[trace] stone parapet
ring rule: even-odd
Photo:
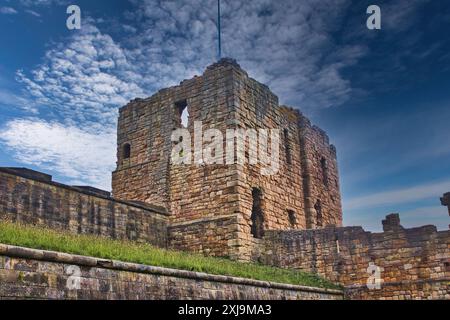
[[[102,236],[114,239],[125,239],[149,243],[161,247],[167,247],[167,229],[168,217],[167,211],[163,208],[153,206],[146,203],[129,202],[115,199],[97,189],[82,187],[73,187],[42,178],[36,174],[32,175],[8,168],[0,168],[0,219],[6,219],[11,221],[47,227],[57,230],[67,231],[74,234],[90,234]]]
[[[365,286],[369,283],[381,282],[381,292],[372,292],[358,293],[361,297],[368,296],[390,298],[397,297],[403,283],[410,292],[402,295],[407,298],[426,298],[443,297],[447,298],[450,291],[448,280],[450,276],[450,231],[439,231],[433,226],[426,226],[418,228],[406,229],[401,226],[398,215],[389,215],[383,223],[385,232],[381,233],[373,233],[364,231],[361,227],[347,227],[339,228],[331,227],[319,230],[279,231],[271,231],[266,233],[259,251],[259,256],[254,259],[265,264],[317,273],[333,281],[338,282],[346,286]],[[429,288],[424,295],[420,293],[424,287]],[[440,284],[428,287],[431,282]]]
[[[261,281],[249,279],[216,275],[108,260],[49,251],[37,250],[0,244],[0,299],[85,299],[154,300],[177,299],[185,300],[210,299],[228,300],[233,299],[258,300],[277,300],[281,299],[296,300],[316,300],[321,299],[340,300],[344,297],[342,290],[335,290]],[[79,283],[73,281],[73,271],[77,267],[80,271]]]

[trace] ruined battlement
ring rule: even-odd
[[[232,236],[236,233],[245,238],[245,221],[238,215],[212,216],[179,222],[171,218],[171,214],[162,209],[140,201],[121,201],[103,195],[94,189],[69,186],[44,179],[45,175],[34,171],[32,177],[26,175],[30,171],[13,168],[0,168],[0,219],[41,226],[76,234],[93,234],[114,239],[124,239],[151,244],[158,247],[201,252],[206,255],[229,257],[233,259],[252,261],[275,266],[317,273],[344,286],[347,297],[351,299],[450,299],[450,289],[448,285],[450,278],[450,231],[438,231],[434,225],[408,229],[401,226],[399,214],[389,214],[383,222],[383,232],[377,233],[367,232],[361,227],[339,227],[331,225],[322,228],[308,229],[284,229],[266,230],[260,239],[252,238],[244,248],[241,238]],[[371,283],[374,270],[378,272],[380,288],[376,289],[367,288],[367,283]]]
[[[280,231],[270,231],[266,233],[262,246],[253,259],[265,264],[317,273],[329,279],[340,283],[347,287],[347,295],[354,299],[424,299],[429,298],[450,299],[450,289],[448,285],[450,278],[450,231],[437,231],[436,226],[426,226],[408,229],[401,227],[399,214],[392,214],[387,216],[383,223],[384,232],[378,233],[367,232],[362,227],[330,227],[322,229],[310,230]],[[377,271],[380,287],[370,290],[366,285],[371,282],[372,271]]]
[[[419,298],[438,297],[449,298],[450,231],[438,232],[435,226],[406,229],[401,226],[399,214],[389,214],[383,222],[383,233],[366,232],[362,227],[342,227],[342,211],[336,150],[325,131],[315,125],[297,109],[279,105],[278,97],[265,85],[248,76],[235,60],[223,59],[207,68],[203,75],[182,81],[179,85],[161,90],[147,99],[135,99],[120,109],[117,135],[117,168],[112,174],[112,193],[87,186],[70,186],[55,182],[50,175],[23,168],[0,168],[0,218],[43,226],[80,234],[94,234],[105,237],[149,243],[159,247],[188,251],[246,261],[256,261],[266,264],[318,273],[334,281],[350,286],[349,296],[353,298]],[[261,147],[260,136],[245,135],[240,161],[233,142],[239,137],[225,134],[228,130],[243,129],[255,132],[278,131],[279,144],[268,151]],[[203,147],[209,129],[213,129],[220,145],[227,145],[231,140],[234,161],[208,163],[205,157],[211,150]],[[264,175],[264,162],[250,162],[251,146],[264,151],[277,166],[273,173]],[[367,291],[368,267],[383,269],[384,287],[377,291]],[[193,163],[174,163],[173,154],[181,157],[187,150],[173,153],[174,147],[183,142],[188,149],[196,150]],[[450,208],[450,192],[441,197],[441,204]],[[187,135],[173,140],[173,133],[181,130]],[[201,142],[200,148],[195,148],[198,136]]]
[[[224,252],[228,255],[248,257],[255,241],[267,230],[279,230],[320,228],[329,225],[342,226],[342,215],[338,168],[335,148],[329,144],[329,138],[323,130],[315,126],[297,110],[279,104],[278,97],[265,85],[249,77],[236,61],[231,59],[223,59],[207,68],[203,75],[182,81],[179,85],[161,90],[148,99],[134,100],[121,110],[118,125],[117,169],[113,174],[113,194],[115,198],[130,201],[140,201],[165,207],[170,213],[171,223],[180,227],[173,231],[177,248],[213,252]],[[196,164],[176,165],[171,164],[171,152],[174,145],[171,140],[173,131],[184,127],[181,119],[187,110],[189,117],[186,126],[192,137],[200,130],[217,129],[225,136],[227,129],[278,129],[280,137],[279,156],[276,160],[280,167],[276,174],[268,176],[261,174],[262,165],[220,164],[200,166]],[[225,235],[213,240],[203,241],[215,219],[222,222],[223,217],[229,217],[227,224],[231,235]],[[246,157],[250,154],[247,146]],[[195,125],[201,122],[200,129]]]
[[[225,67],[230,67],[234,68],[240,72],[242,72],[246,73],[241,67],[237,61],[237,60],[230,58],[223,58],[218,61],[206,67],[206,71],[210,71],[218,68]]]

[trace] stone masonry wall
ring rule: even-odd
[[[170,169],[170,194],[171,202],[170,207],[172,223],[178,223],[194,221],[227,215],[237,215],[238,196],[235,191],[235,183],[237,179],[237,172],[236,165],[204,163],[200,165],[196,162],[189,165],[183,164],[179,165],[171,164]],[[167,89],[167,96],[172,106],[178,100],[186,100],[189,114],[189,122],[187,127],[192,138],[191,143],[192,151],[195,152],[196,147],[194,139],[204,147],[210,142],[202,134],[208,129],[214,129],[219,131],[217,138],[220,138],[219,134],[225,135],[228,123],[232,118],[232,112],[234,103],[232,94],[234,85],[232,76],[234,69],[232,65],[224,64],[219,64],[213,67],[209,67],[202,76],[184,82],[178,87]],[[202,156],[201,148],[197,148],[198,154]],[[226,243],[220,247],[226,250]]]
[[[353,300],[450,300],[450,279],[444,280],[421,280],[413,281],[393,282],[384,284],[381,289],[377,290],[370,289],[365,285],[347,286],[344,291],[346,299]]]
[[[171,164],[171,153],[174,143],[170,140],[174,130],[182,128],[180,106],[186,106],[189,113],[189,121],[187,128],[194,139],[195,132],[202,139],[201,131],[212,128],[225,132],[232,113],[233,103],[233,65],[219,64],[206,70],[203,76],[184,81],[178,86],[162,90],[150,98],[143,100],[135,100],[121,110],[119,119],[118,140],[118,168],[113,174],[113,195],[124,200],[136,200],[165,206],[170,213],[170,223],[175,225],[171,229],[173,237],[173,246],[180,249],[230,255],[228,244],[230,237],[237,236],[236,231],[224,236],[209,222],[216,217],[237,215],[237,203],[239,199],[234,187],[238,177],[235,165],[200,165],[196,163],[179,165]],[[131,146],[131,158],[125,161],[121,159],[122,146],[128,142]],[[202,126],[196,127],[194,122],[201,122]],[[237,229],[237,223],[234,227],[228,226],[227,229]],[[195,141],[190,141],[193,149]]]
[[[194,121],[203,123],[198,132],[212,128],[225,132],[227,119],[231,118],[232,104],[232,67],[228,65],[219,65],[214,68],[208,68],[202,76],[183,81],[179,86],[164,89],[147,99],[134,101],[120,110],[118,134],[118,169],[113,174],[113,193],[115,197],[125,200],[136,200],[158,205],[164,205],[170,213],[172,222],[182,222],[234,213],[236,199],[231,198],[232,186],[226,183],[236,181],[236,171],[233,166],[219,165],[205,165],[191,164],[175,165],[171,163],[171,153],[173,145],[171,138],[173,131],[182,127],[179,105],[185,103],[189,114],[189,123],[187,128],[194,139]],[[121,159],[122,146],[128,142],[131,146],[131,157],[127,160]],[[199,139],[203,138],[200,132]]]
[[[388,298],[395,298],[399,288],[398,283],[405,283],[405,288],[421,288],[423,282],[428,287],[432,282],[439,292],[428,290],[428,295],[424,298],[444,294],[447,298],[450,291],[450,231],[442,231],[438,232],[434,226],[427,226],[419,228],[407,229],[401,227],[398,215],[391,215],[383,222],[384,232],[380,233],[365,232],[361,227],[327,228],[319,230],[291,231],[272,231],[267,233],[259,257],[259,261],[266,264],[318,273],[327,278],[347,286],[365,286],[369,278],[368,267],[372,264],[381,268],[382,290],[369,291],[357,290],[354,294],[362,297],[370,295]],[[406,297],[419,296],[419,291],[400,294]]]
[[[327,134],[321,129],[313,125],[307,118],[300,114],[298,123],[300,128],[300,147],[302,159],[303,177],[303,186],[305,207],[306,227],[308,229],[321,228],[329,225],[342,226],[342,212],[336,148],[330,144]]]
[[[343,298],[342,291],[272,283],[247,279],[213,275],[134,264],[59,253],[8,246],[0,244],[0,299],[38,299],[119,300],[165,300],[170,299],[184,300],[213,299],[228,300],[232,299],[253,300],[311,300],[326,299],[339,300]],[[80,272],[79,283],[71,277],[78,268]]]
[[[207,68],[203,75],[182,82],[177,86],[164,89],[147,99],[134,100],[120,110],[118,130],[118,158],[117,169],[113,174],[113,195],[118,199],[140,201],[165,206],[170,213],[170,224],[183,224],[183,232],[174,231],[174,246],[181,249],[230,255],[247,261],[257,248],[260,241],[252,232],[256,223],[252,219],[254,208],[254,191],[258,189],[261,194],[260,206],[262,230],[283,230],[313,228],[329,225],[341,226],[342,217],[335,148],[331,146],[325,133],[312,125],[304,116],[290,108],[278,106],[278,97],[271,92],[269,88],[253,79],[233,60],[224,59]],[[182,127],[180,110],[186,106],[190,120],[185,128],[189,130],[192,139],[201,140],[200,152],[210,142],[202,134],[208,129],[218,129],[217,137],[227,146],[226,133],[227,129],[279,129],[281,141],[279,159],[280,169],[275,175],[261,175],[261,164],[253,165],[239,163],[230,165],[203,163],[176,165],[171,162],[171,149],[176,144],[170,140],[173,131]],[[212,241],[203,241],[199,248],[199,239],[205,239],[204,234],[213,232],[211,218],[236,215],[232,233],[226,237],[218,236]],[[245,159],[248,163],[249,145],[257,141],[247,139]],[[124,158],[124,147],[130,145],[130,158]],[[217,157],[224,161],[225,156],[213,150]],[[196,151],[197,145],[190,141],[192,151]]]
[[[64,230],[76,234],[93,234],[116,239],[126,239],[153,244],[162,247],[167,247],[167,217],[164,209],[117,201],[104,194],[92,193],[101,191],[76,187],[72,187],[53,182],[49,176],[44,180],[42,174],[33,172],[33,177],[27,175],[30,170],[0,169],[0,219],[7,219],[12,221],[45,226],[54,229]]]
[[[253,165],[248,163],[249,148],[250,142],[260,147],[257,141],[247,141],[246,164],[238,167],[239,171],[237,192],[240,196],[239,209],[245,221],[246,234],[250,235],[252,209],[253,201],[252,190],[255,188],[260,190],[262,198],[261,208],[264,217],[263,222],[264,230],[274,230],[301,229],[306,228],[303,199],[302,172],[298,136],[298,129],[295,122],[285,116],[278,104],[278,97],[271,92],[268,87],[249,77],[245,71],[238,69],[235,76],[237,103],[235,116],[237,125],[233,128],[252,129],[272,129],[279,130],[280,140],[279,163],[279,171],[271,175],[265,175],[260,171],[267,166],[259,162]],[[288,210],[292,211],[295,216],[292,222],[289,218]],[[273,150],[269,150],[272,160],[276,160]]]
[[[170,140],[167,139],[174,125],[174,114],[162,108],[162,98],[159,94],[146,100],[136,99],[120,110],[118,126],[117,170],[113,172],[112,178],[113,196],[118,199],[140,201],[161,206],[168,208],[169,200],[169,169],[167,161],[170,148]],[[131,147],[129,157],[125,158],[124,149],[127,144]]]
[[[170,240],[169,244],[172,249],[181,250],[188,248],[192,251],[198,252],[209,256],[224,257],[239,260],[240,256],[236,252],[235,248],[240,245],[237,239],[238,227],[238,217],[235,215],[222,216],[207,218],[191,221],[171,224],[168,229],[168,237]]]

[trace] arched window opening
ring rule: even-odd
[[[187,100],[182,100],[175,103],[176,110],[178,114],[179,119],[178,119],[181,126],[187,129],[189,121],[189,116]]]
[[[131,145],[128,143],[127,143],[123,145],[122,154],[122,159],[125,160],[130,158],[131,156]]]
[[[322,207],[320,199],[319,201],[318,199],[314,207],[316,212],[316,224],[318,227],[322,227],[323,226],[323,222]]]
[[[326,159],[324,158],[321,159],[321,163],[322,177],[323,183],[327,188],[328,186],[328,164]]]
[[[263,238],[264,234],[264,218],[262,208],[262,194],[261,190],[257,188],[253,188],[252,193],[253,202],[251,219],[252,223],[251,228],[251,232],[254,238],[260,239]]]
[[[296,224],[297,224],[297,220],[296,213],[292,210],[287,210],[289,222],[291,227],[294,228],[295,228]]]

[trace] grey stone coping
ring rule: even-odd
[[[59,252],[33,249],[22,247],[0,244],[0,255],[18,258],[29,259],[91,267],[96,267],[115,270],[159,275],[197,280],[252,286],[267,288],[317,293],[335,295],[343,295],[343,291],[341,290],[312,287],[256,280],[229,276],[215,275],[203,273],[152,266],[91,257],[70,254]]]

